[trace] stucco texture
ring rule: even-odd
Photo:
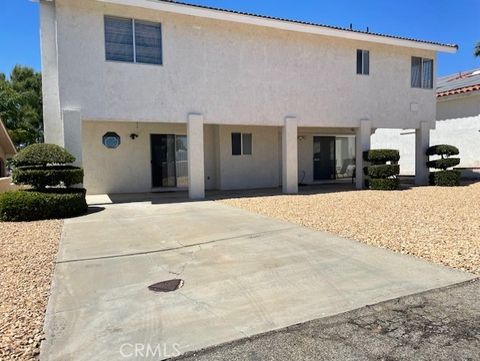
[[[299,126],[320,126],[357,127],[360,119],[371,118],[373,127],[401,128],[418,127],[419,120],[434,120],[435,108],[434,90],[414,89],[410,86],[411,55],[435,58],[435,52],[415,49],[251,26],[129,7],[117,6],[91,1],[56,0],[58,56],[58,78],[59,96],[58,103],[52,100],[45,106],[81,109],[83,119],[139,121],[146,122],[185,122],[187,114],[194,111],[203,114],[206,124],[238,124],[282,126],[284,116],[297,115]],[[163,66],[156,66],[105,61],[104,36],[104,18],[106,14],[161,22],[163,35]],[[356,49],[370,50],[370,76],[356,75]],[[52,67],[44,69],[46,80],[55,78],[56,70],[50,62],[43,62]],[[53,116],[46,121],[59,124],[45,129],[61,129],[61,120]],[[411,102],[418,103],[418,111],[411,111]]]

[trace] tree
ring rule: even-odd
[[[478,42],[477,43],[474,50],[474,56],[476,57],[480,57],[480,41]]]
[[[43,141],[43,118],[41,82],[41,74],[33,69],[17,65],[12,71],[9,79],[2,73],[0,73],[0,117],[4,122],[13,142],[17,147],[22,148],[28,145],[41,142]]]

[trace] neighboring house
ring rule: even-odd
[[[429,130],[434,127],[435,118],[434,63],[437,52],[456,52],[457,46],[347,29],[292,21],[168,1],[136,0],[41,0],[41,30],[45,132],[46,141],[65,146],[85,169],[85,186],[90,194],[103,193],[142,192],[188,188],[191,198],[203,198],[205,189],[238,189],[282,186],[285,193],[297,193],[299,182],[308,184],[351,176],[353,166],[363,169],[362,152],[370,148],[370,136],[376,128],[414,128],[417,135],[417,182],[425,185],[428,176],[424,152],[429,143]],[[357,172],[357,188],[363,188],[363,172]]]
[[[430,131],[431,144],[450,144],[459,147],[461,162],[458,168],[463,168],[463,175],[467,177],[480,177],[480,68],[476,70],[458,73],[437,79],[437,98],[436,127]],[[400,166],[402,175],[415,175],[415,156],[414,151],[415,133],[413,129],[400,130],[380,129],[372,137],[372,146],[381,148],[388,147],[399,149],[401,155]]]
[[[7,160],[14,156],[16,154],[16,150],[3,123],[0,118],[0,192],[10,189],[11,180],[8,177]]]

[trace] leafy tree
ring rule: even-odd
[[[0,117],[4,122],[13,142],[17,147],[22,148],[28,145],[41,142],[43,141],[43,118],[41,82],[41,74],[30,68],[17,65],[12,71],[8,80],[3,73],[0,73]]]
[[[474,50],[474,56],[476,57],[480,57],[480,41],[478,42],[477,43]]]

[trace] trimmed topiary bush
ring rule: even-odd
[[[460,159],[458,158],[443,158],[445,159],[440,159],[432,160],[427,162],[427,166],[430,168],[440,169],[445,170],[449,168],[452,168],[460,164]]]
[[[63,148],[57,145],[51,144],[33,144],[28,146],[22,150],[12,159],[11,164],[16,167],[29,166],[41,166],[65,164],[73,163],[75,161],[75,157],[68,152]]]
[[[458,155],[460,150],[456,147],[451,145],[441,144],[442,145],[437,145],[429,147],[426,154],[429,156],[438,155],[443,155],[447,157],[449,157],[453,155]]]
[[[379,190],[397,190],[399,187],[399,179],[397,178],[371,178],[366,181],[368,189]]]
[[[3,193],[0,197],[0,221],[32,221],[37,220],[66,218],[78,216],[86,213],[88,208],[85,198],[86,193],[86,189],[50,189],[40,192],[31,190],[17,191]]]
[[[373,164],[385,164],[390,161],[391,162],[398,162],[400,159],[400,155],[398,150],[390,149],[372,149],[363,153],[364,159],[365,161],[369,161]]]
[[[429,177],[429,181],[430,185],[441,186],[456,186],[460,185],[460,180],[461,172],[456,170],[447,170],[450,168],[457,166],[460,162],[460,158],[451,158],[452,155],[458,155],[459,151],[457,147],[450,145],[443,144],[432,146],[426,151],[427,156],[439,156],[440,158],[428,161],[426,164],[429,168],[439,169],[440,171],[430,172]]]
[[[400,171],[400,166],[395,164],[382,164],[380,165],[372,165],[366,168],[365,174],[370,177],[373,178],[387,178],[398,175]]]
[[[19,152],[13,159],[11,163],[14,167],[12,178],[15,184],[29,185],[34,189],[4,193],[0,195],[0,221],[28,221],[79,216],[87,212],[88,208],[85,197],[87,192],[82,188],[70,188],[71,186],[83,183],[83,169],[67,164],[75,161],[75,157],[59,146],[50,144],[35,144],[27,147]]]
[[[460,180],[461,172],[457,170],[441,170],[443,171],[431,172],[429,175],[429,181],[431,185],[444,186],[460,186]]]
[[[364,173],[369,177],[366,181],[366,184],[369,189],[376,190],[394,190],[399,188],[399,181],[398,176],[400,172],[400,167],[397,163],[400,158],[399,150],[387,149],[368,150],[363,154],[364,160],[369,162],[372,164],[364,168]]]
[[[56,186],[62,183],[66,188],[83,182],[83,169],[71,166],[52,166],[48,167],[23,167],[15,168],[12,173],[12,181],[17,184],[31,185],[36,189],[42,189],[48,186]]]

